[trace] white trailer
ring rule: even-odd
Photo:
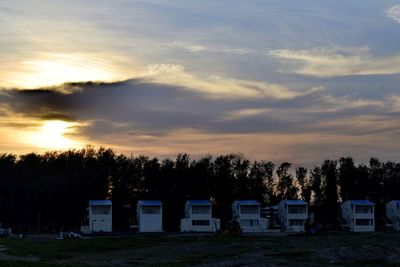
[[[281,230],[287,232],[305,232],[305,223],[308,218],[308,205],[305,201],[301,200],[282,200],[278,206],[279,218],[281,225]]]
[[[181,219],[181,232],[216,232],[220,227],[220,220],[212,217],[212,203],[208,200],[188,200],[185,204],[185,217]]]
[[[161,201],[157,200],[139,200],[137,204],[137,216],[139,228],[139,232],[162,232],[162,205]]]
[[[346,223],[345,227],[349,229],[352,232],[375,232],[375,221],[374,208],[375,204],[368,200],[348,200],[342,204],[342,217]]]
[[[90,200],[89,203],[89,232],[93,233],[98,232],[112,232],[112,202],[109,200]]]
[[[392,200],[386,204],[386,217],[389,219],[393,226],[393,229],[396,231],[400,231],[400,200]]]
[[[232,219],[236,220],[239,224],[243,232],[262,232],[268,230],[267,222],[267,218],[261,218],[260,211],[260,203],[255,200],[235,200],[232,205]]]

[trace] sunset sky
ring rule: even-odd
[[[172,157],[181,152],[188,152],[194,157],[210,154],[241,153],[252,159],[263,159],[277,162],[287,160],[295,163],[312,165],[324,159],[350,155],[365,163],[372,155],[383,160],[400,160],[400,1],[382,0],[281,0],[277,1],[263,0],[113,0],[88,0],[30,1],[14,0],[0,2],[0,153],[22,153],[83,147],[87,144],[110,147],[127,154]]]

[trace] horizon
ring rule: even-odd
[[[304,166],[320,164],[322,160],[350,156],[358,162],[367,163],[372,156],[384,161],[400,161],[400,121],[400,2],[391,0],[377,1],[368,0],[361,6],[355,1],[340,2],[328,1],[313,3],[304,0],[295,2],[287,0],[278,2],[204,1],[200,3],[175,0],[165,3],[159,0],[126,2],[122,0],[110,2],[101,0],[95,7],[88,1],[45,1],[30,3],[18,0],[11,3],[0,3],[0,34],[5,37],[0,42],[0,153],[21,154],[84,148],[88,144],[110,148],[118,153],[169,158],[183,152],[195,157],[240,153],[253,160],[285,161]]]

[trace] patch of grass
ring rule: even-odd
[[[307,250],[292,250],[286,251],[282,249],[283,250],[277,250],[270,252],[265,253],[264,256],[270,258],[283,258],[289,260],[296,260],[302,258],[307,258],[314,252]]]
[[[161,264],[156,264],[153,266],[190,266],[194,264],[199,264],[217,260],[221,260],[227,257],[232,256],[234,255],[229,253],[225,254],[221,253],[221,254],[216,255],[218,254],[197,255],[192,255],[186,256],[181,259],[177,261],[169,262],[165,262],[160,265]]]
[[[390,262],[385,258],[378,258],[380,259],[376,259],[370,260],[372,259],[366,260],[362,260],[356,261],[351,263],[351,266],[360,267],[396,267],[400,266],[400,262]]]
[[[99,237],[82,240],[54,240],[0,239],[0,245],[9,249],[5,253],[15,256],[18,261],[0,261],[0,266],[26,266],[30,267],[43,266],[67,267],[72,266],[101,266],[106,261],[110,263],[119,262],[133,266],[137,265],[172,266],[188,266],[196,264],[229,262],[230,265],[238,261],[245,265],[246,261],[266,261],[280,265],[325,266],[333,264],[361,266],[400,266],[400,256],[398,256],[400,244],[400,233],[383,233],[365,234],[339,233],[335,232],[310,236],[302,235],[275,236],[271,235],[246,235],[233,237],[182,235],[175,234],[171,235],[137,235],[130,237]],[[24,261],[29,259],[37,261]]]
[[[106,251],[126,250],[145,247],[160,243],[161,242],[166,242],[166,240],[162,241],[159,237],[149,237],[137,239],[133,238],[96,238],[81,240],[56,240],[38,241],[22,239],[5,239],[0,241],[1,244],[9,249],[5,252],[9,255],[24,257],[37,257],[44,260],[63,260],[70,259],[73,255],[78,254],[100,253]]]
[[[5,267],[88,267],[90,266],[79,263],[70,263],[58,264],[50,262],[42,261],[0,261],[0,266]]]

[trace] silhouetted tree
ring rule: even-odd
[[[335,227],[337,226],[339,221],[338,212],[338,187],[337,182],[338,176],[336,167],[338,162],[330,160],[325,160],[321,167],[321,174],[323,178],[323,187],[324,195],[323,202],[324,210],[325,214],[324,215],[326,222]]]
[[[235,190],[234,191],[234,195],[236,199],[248,199],[252,197],[251,186],[251,181],[249,177],[250,167],[250,161],[246,159],[245,158],[244,160],[242,156],[235,155],[235,157],[233,161],[232,160],[233,166],[233,177],[235,182],[234,186]]]
[[[271,162],[262,161],[262,163],[265,175],[266,189],[266,201],[269,205],[273,205],[277,204],[279,200],[275,189],[274,173],[275,165]]]
[[[233,162],[238,155],[232,154],[231,155],[221,156],[217,157],[214,162],[215,169],[215,173],[214,182],[212,186],[212,196],[215,202],[214,209],[216,213],[220,215],[221,223],[222,226],[226,225],[230,221],[231,217],[231,205],[234,200],[235,184],[234,177]]]
[[[278,177],[278,183],[277,188],[280,199],[296,199],[297,197],[297,189],[293,182],[293,175],[289,174],[289,170],[292,164],[288,162],[284,162],[277,168],[276,173]]]
[[[369,175],[369,170],[368,166],[363,165],[359,165],[357,168],[355,180],[355,187],[353,190],[353,199],[367,199],[369,195],[369,189],[368,187],[370,183],[369,180],[370,176]]]
[[[251,193],[254,199],[255,199],[264,205],[266,204],[266,199],[268,190],[267,187],[267,183],[268,175],[266,172],[265,163],[263,162],[259,162],[255,161],[252,165],[249,175],[249,189],[250,195]]]
[[[183,206],[181,202],[181,197],[178,193],[177,178],[175,166],[175,162],[169,159],[164,159],[160,168],[161,186],[160,196],[163,204],[163,222],[165,230],[170,231],[179,231],[179,218],[181,217],[182,213]]]
[[[211,157],[205,157],[192,162],[190,167],[191,173],[190,171],[191,179],[189,185],[188,192],[191,199],[210,199],[211,195],[211,185],[214,180],[214,164]]]
[[[322,178],[321,169],[321,168],[317,166],[313,168],[310,173],[310,182],[313,198],[313,202],[312,204],[316,206],[320,206],[323,200]]]
[[[308,169],[303,167],[300,167],[296,168],[296,178],[300,187],[301,193],[301,198],[308,203],[310,202],[312,192],[310,182],[307,176],[308,172]]]
[[[339,161],[339,170],[338,181],[340,188],[340,196],[342,201],[344,202],[350,199],[354,199],[355,196],[353,195],[355,190],[356,182],[357,170],[351,157],[342,157]]]

